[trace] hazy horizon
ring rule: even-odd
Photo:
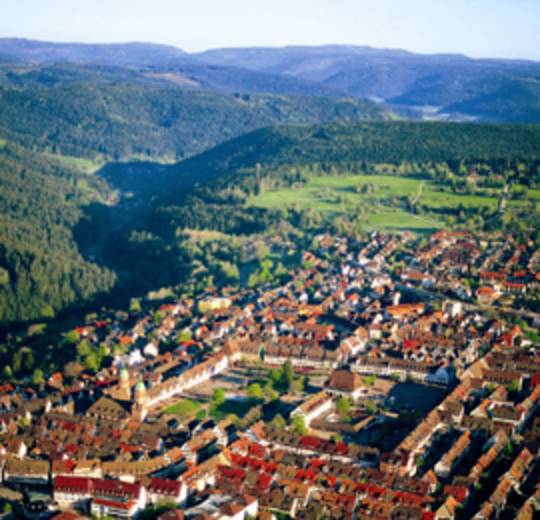
[[[51,0],[45,3],[34,0],[4,0],[0,6],[0,38],[20,38],[61,43],[109,44],[138,42],[171,45],[191,53],[217,48],[343,45],[402,50],[425,54],[462,54],[472,58],[494,58],[540,60],[540,33],[537,22],[540,18],[540,3],[530,0],[517,0],[510,5],[503,0],[457,0],[453,2],[437,2],[422,0],[409,0],[407,4],[394,0],[298,0],[293,3],[280,0],[271,3],[258,1],[230,0],[226,3],[215,0],[200,0],[196,3],[179,0],[156,0],[151,3],[139,0],[98,0],[73,3],[66,0]]]
[[[499,60],[540,62],[540,56],[536,58],[517,57],[485,56],[475,56],[462,52],[447,52],[441,51],[437,52],[417,51],[402,47],[377,47],[369,44],[353,43],[338,43],[334,42],[311,44],[258,45],[226,46],[228,47],[216,46],[210,47],[203,49],[191,51],[174,44],[156,41],[144,40],[106,41],[48,40],[16,36],[0,36],[0,40],[5,39],[22,40],[53,44],[66,45],[74,44],[87,45],[128,45],[132,44],[151,45],[159,45],[172,47],[184,52],[188,55],[202,53],[206,51],[232,49],[271,49],[304,48],[341,47],[362,48],[367,48],[376,50],[393,51],[401,51],[409,53],[428,56],[433,55],[448,55],[463,56],[470,59],[479,60]]]

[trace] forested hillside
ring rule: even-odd
[[[205,153],[170,167],[177,175],[180,189],[190,183],[209,181],[227,174],[254,168],[257,163],[267,166],[319,164],[354,164],[360,162],[447,161],[476,160],[492,160],[505,162],[517,159],[540,159],[540,125],[486,125],[400,122],[386,122],[384,123],[342,124],[273,128],[262,129],[223,144]]]
[[[141,211],[152,197],[169,189],[171,176],[162,173],[162,165],[141,163],[141,159],[169,162],[204,151],[221,142],[261,127],[278,124],[346,120],[385,119],[388,113],[372,102],[352,99],[239,94],[227,95],[209,91],[180,88],[167,79],[146,76],[136,71],[111,67],[56,66],[46,67],[0,67],[0,139],[3,144],[0,160],[1,201],[3,206],[0,234],[0,281],[0,322],[33,319],[54,314],[69,305],[90,299],[102,291],[110,291],[117,277],[103,262],[111,250],[101,242],[110,232]],[[120,262],[114,265],[123,280],[131,280],[133,258],[129,258],[125,267]],[[151,276],[143,283],[145,288],[154,286],[156,279]],[[119,289],[129,292],[131,287],[127,281]],[[89,174],[103,165],[101,175]],[[133,163],[117,165],[110,161],[129,161]],[[113,187],[120,192],[113,195]]]
[[[503,122],[510,120],[531,123],[540,122],[540,76],[535,79],[529,78],[519,80],[502,82],[495,90],[483,96],[476,96],[470,99],[449,106],[448,110],[471,114],[479,118],[489,117],[493,120]]]
[[[84,83],[50,88],[0,88],[0,136],[27,147],[73,156],[116,160],[134,158],[177,159],[203,151],[221,142],[257,128],[278,124],[307,123],[342,120],[382,119],[388,115],[372,102],[359,100],[309,97],[295,97],[264,95],[240,95],[232,96],[215,93],[141,85]]]
[[[96,263],[85,260],[81,257],[73,237],[72,229],[83,215],[84,207],[93,203],[105,204],[113,195],[103,180],[66,169],[61,163],[40,154],[30,152],[15,145],[3,142],[0,146],[0,322],[53,316],[59,310],[73,303],[89,299],[98,292],[111,290],[115,281],[114,273]]]
[[[382,173],[429,180],[453,190],[454,197],[472,188],[463,184],[467,172],[479,171],[488,184],[475,186],[474,191],[490,197],[508,180],[537,190],[539,181],[540,131],[539,126],[467,125],[432,123],[383,122],[266,128],[244,135],[170,167],[125,166],[131,173],[121,183],[122,168],[108,172],[105,178],[124,192],[135,191],[135,199],[127,199],[120,211],[114,210],[115,195],[102,176],[85,174],[50,154],[31,152],[15,144],[5,143],[1,151],[2,244],[0,305],[3,321],[49,316],[69,304],[87,299],[100,292],[110,290],[119,276],[118,289],[127,294],[176,285],[193,277],[196,265],[200,277],[236,257],[231,249],[235,237],[265,232],[283,224],[302,230],[327,226],[318,211],[294,206],[279,209],[263,201],[251,204],[252,198],[279,188],[299,189],[315,176],[353,175]],[[85,119],[84,112],[67,120],[73,124],[73,135],[66,131],[33,143],[69,153],[88,151],[94,145],[103,155],[119,150],[162,155],[167,149],[161,147],[150,126],[141,125],[131,135],[126,124],[123,133],[112,132],[118,123],[111,113],[135,117],[131,103],[114,105],[108,95],[102,94],[116,111],[107,111],[109,134],[90,125],[77,142],[76,121]],[[385,205],[411,213],[436,211],[433,217],[480,226],[479,215],[491,222],[492,203],[481,210],[415,206],[408,195],[398,190]],[[221,253],[194,247],[188,231],[195,229],[225,232]],[[345,220],[360,226],[366,221],[358,216],[378,200],[365,199],[366,208],[353,203]],[[230,103],[262,105],[266,110],[269,97],[264,100],[237,98]],[[45,121],[50,106],[43,100],[44,108],[35,131],[52,123]],[[149,101],[135,88],[134,98],[139,108]],[[144,142],[148,148],[132,150],[135,142]],[[327,108],[335,115],[336,104],[328,103]],[[175,99],[182,99],[182,93],[175,92]],[[344,100],[342,110],[351,109]],[[37,106],[29,113],[40,114]],[[324,111],[324,102],[317,110]]]
[[[299,231],[335,229],[362,231],[391,224],[396,228],[446,226],[485,229],[499,229],[527,233],[537,228],[540,221],[537,201],[540,185],[540,127],[389,122],[385,123],[343,124],[263,129],[227,142],[209,151],[170,167],[160,174],[160,183],[165,187],[154,202],[152,210],[114,235],[107,245],[110,263],[120,270],[131,270],[132,284],[147,291],[154,282],[161,286],[175,286],[175,280],[198,280],[203,288],[213,270],[211,266],[223,260],[219,249],[203,252],[186,238],[191,230],[221,232],[232,239],[271,231],[277,227]],[[513,185],[509,207],[503,215],[497,211],[498,201],[506,183]]]

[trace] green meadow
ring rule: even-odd
[[[183,417],[188,417],[193,415],[200,409],[200,405],[196,402],[192,400],[188,399],[183,399],[164,409],[164,413],[169,414],[177,415]]]
[[[451,210],[461,205],[465,207],[496,207],[499,199],[495,196],[481,196],[456,194],[446,190],[432,181],[414,178],[385,175],[350,175],[346,176],[333,176],[313,177],[305,184],[297,188],[286,188],[263,192],[257,196],[249,198],[248,203],[255,206],[271,208],[297,207],[301,209],[314,209],[330,215],[345,213],[354,208],[362,207],[366,214],[367,226],[373,228],[422,230],[444,227],[444,222],[433,215],[417,215],[402,208],[403,202],[398,199],[404,196],[430,209],[437,210],[444,208]]]

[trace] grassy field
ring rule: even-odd
[[[455,209],[461,206],[468,208],[479,208],[487,207],[494,211],[499,205],[499,195],[497,189],[486,195],[468,195],[456,193],[428,179],[382,175],[358,175],[313,177],[305,184],[296,188],[286,188],[263,192],[257,196],[253,196],[248,200],[248,204],[260,207],[271,208],[295,207],[301,209],[314,209],[323,213],[330,217],[342,214],[352,214],[354,210],[360,210],[362,214],[361,221],[367,229],[406,230],[417,232],[430,232],[446,225],[443,217],[439,217],[440,213],[451,215]],[[408,205],[404,197],[420,206],[425,210],[421,216],[405,209]],[[528,193],[528,200],[536,201],[540,200],[540,190],[531,189]],[[509,200],[508,206],[517,208],[523,205],[525,200]]]
[[[98,170],[103,164],[102,162],[93,160],[92,159],[82,158],[57,154],[45,154],[50,157],[59,161],[68,167],[76,169],[84,173],[92,174]]]
[[[432,232],[437,229],[444,227],[444,223],[438,220],[429,217],[417,215],[398,209],[385,209],[372,214],[368,218],[368,226],[375,229],[384,229],[407,230],[418,232]]]
[[[529,190],[528,191],[528,197],[531,199],[536,200],[540,199],[540,189],[531,189]]]
[[[351,175],[341,176],[313,177],[307,184],[295,189],[289,188],[264,192],[250,199],[248,203],[256,206],[270,208],[297,207],[303,209],[315,209],[331,215],[345,213],[358,206],[363,207],[366,214],[366,224],[369,228],[423,231],[444,227],[444,222],[433,216],[419,216],[399,208],[400,203],[398,198],[404,196],[410,199],[417,199],[417,203],[436,210],[442,208],[457,208],[460,204],[466,207],[497,207],[498,197],[463,195],[457,194],[446,191],[432,181],[413,178],[408,178],[385,175]]]
[[[332,176],[312,178],[308,183],[297,189],[284,188],[280,190],[264,192],[258,196],[251,199],[249,203],[258,206],[274,208],[290,206],[294,204],[302,208],[312,208],[324,211],[340,211],[356,203],[374,199],[382,201],[395,197],[404,196],[413,197],[421,193],[418,202],[434,208],[443,207],[455,207],[461,204],[467,207],[496,206],[498,202],[498,197],[466,195],[457,194],[446,191],[431,181],[385,175],[352,175],[348,176]],[[373,188],[363,193],[362,188],[370,184]],[[339,195],[342,200],[338,200]]]
[[[5,139],[0,139],[0,149],[4,148],[6,146],[7,142]]]
[[[196,402],[192,400],[188,399],[183,399],[164,409],[164,413],[169,414],[177,415],[183,417],[188,417],[195,414],[200,408],[200,405]]]

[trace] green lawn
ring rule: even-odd
[[[352,188],[360,187],[369,183],[376,185],[382,195],[393,195],[416,194],[422,181],[419,179],[402,177],[387,175],[349,175],[347,176],[331,176],[314,178],[307,184],[322,187],[328,187],[337,190],[343,190],[348,191]],[[376,194],[380,193],[377,190]]]
[[[333,176],[312,178],[307,184],[297,189],[286,188],[274,191],[266,191],[256,197],[251,197],[247,203],[257,206],[272,208],[288,207],[295,205],[303,209],[311,208],[326,212],[341,212],[356,203],[371,197],[383,199],[396,195],[412,195],[418,192],[421,180],[413,179],[408,179],[389,176],[371,176],[361,175],[351,176]],[[356,190],[369,182],[376,187],[376,192],[372,194],[357,193]],[[342,197],[344,201],[337,201],[336,197]]]
[[[0,139],[0,149],[4,148],[6,146],[7,142],[5,139]]]
[[[187,417],[195,414],[200,408],[199,403],[189,399],[183,399],[164,409],[164,413],[177,415],[183,417]]]
[[[450,207],[456,207],[460,204],[466,207],[478,207],[487,206],[492,208],[497,206],[499,201],[499,197],[492,197],[476,195],[468,195],[456,194],[449,191],[442,191],[436,187],[433,183],[426,183],[426,187],[423,191],[420,201],[421,203],[433,208]]]

